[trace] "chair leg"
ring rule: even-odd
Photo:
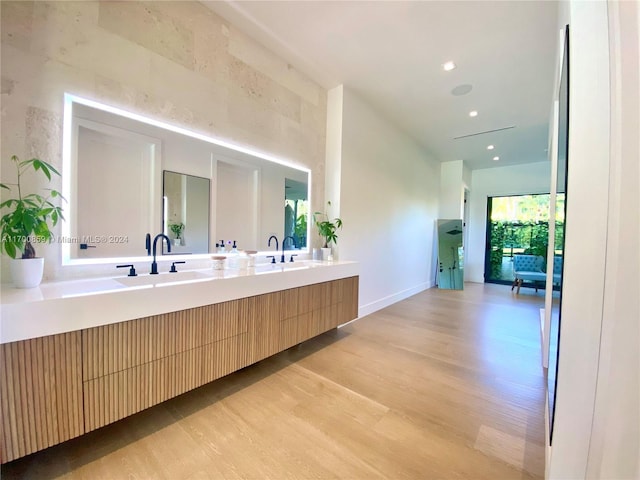
[[[517,277],[516,280],[515,278],[512,284],[511,291],[513,291],[518,281]]]
[[[523,281],[524,280],[520,279],[519,278],[517,286],[517,290],[516,293],[519,294],[521,286],[522,286]]]

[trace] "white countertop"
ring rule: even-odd
[[[334,262],[304,261],[295,263],[279,264],[266,264],[244,270],[217,270],[207,269],[186,271],[175,274],[167,273],[152,276],[144,275],[130,278],[126,276],[44,283],[34,289],[19,289],[3,285],[1,290],[0,319],[0,344],[73,331],[237,299],[358,275],[358,262],[338,261]],[[130,287],[131,282],[140,284]]]

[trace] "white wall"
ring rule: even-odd
[[[570,4],[570,111],[567,204],[563,287],[557,384],[553,441],[549,469],[550,478],[585,478],[591,432],[597,374],[605,264],[609,156],[609,98],[607,22],[607,5],[603,2],[582,2]]]
[[[465,189],[469,190],[471,189],[472,181],[472,170],[470,170],[463,162],[462,179],[463,185]]]
[[[326,156],[325,165],[325,190],[324,195],[325,201],[330,201],[332,205],[332,210],[336,216],[340,216],[341,198],[342,155],[343,115],[344,89],[342,85],[329,90],[327,96]],[[343,242],[339,241],[333,248],[334,258],[339,258],[340,248]],[[314,235],[310,244],[316,247],[321,247],[321,240],[318,235]],[[343,235],[339,233],[339,239]]]
[[[637,138],[640,127],[640,9],[637,2],[620,2],[609,4],[609,24],[613,31],[609,38],[611,42],[612,86],[612,121],[609,211],[603,317],[594,419],[587,471],[589,478],[610,478],[625,479],[640,478],[640,313],[640,282],[638,274],[640,267],[640,176],[640,143]]]
[[[2,168],[10,169],[9,160],[13,153],[25,159],[37,156],[60,168],[62,161],[62,127],[63,93],[67,92],[251,148],[308,168],[313,172],[315,196],[310,200],[313,210],[323,205],[326,113],[326,91],[198,2],[115,2],[93,1],[71,2],[17,2],[1,1],[0,6],[2,37],[2,126],[0,148]],[[45,280],[56,280],[78,275],[115,273],[114,265],[61,268],[61,249],[59,243],[40,247],[38,254],[45,256]],[[4,256],[0,266],[3,282],[11,281]],[[52,187],[60,189],[61,180],[55,179]],[[61,228],[55,227],[54,232],[58,236]]]
[[[500,196],[539,193],[550,193],[550,163],[546,161],[528,164],[476,170],[472,171],[472,178],[469,205],[468,243],[466,252],[465,280],[473,282],[484,282],[484,261],[486,241],[486,230],[487,198],[493,196]]]
[[[360,315],[368,314],[433,285],[435,271],[432,264],[433,238],[438,202],[439,166],[408,136],[381,116],[353,92],[345,87],[343,94],[341,181],[339,215],[345,223],[339,237],[340,258],[360,261]]]
[[[440,165],[440,183],[439,206],[439,218],[444,219],[463,219],[463,214],[464,178],[464,172],[465,168],[461,159],[456,161],[442,162]]]
[[[638,350],[640,342],[639,272],[640,216],[640,172],[638,166],[640,147],[638,142],[640,73],[639,14],[637,3],[572,2],[570,6],[571,50],[570,124],[568,177],[566,250],[555,427],[548,468],[548,478],[640,479],[640,361]]]

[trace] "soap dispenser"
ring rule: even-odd
[[[226,253],[225,247],[224,240],[221,240],[218,247],[218,253],[224,254],[225,253]]]
[[[234,239],[232,247],[228,255],[229,266],[233,269],[238,268],[238,260],[239,252],[237,248],[236,242]]]

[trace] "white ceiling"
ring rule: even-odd
[[[550,1],[521,2],[455,1],[204,1],[207,6],[327,88],[343,84],[357,93],[418,141],[440,161],[463,160],[472,170],[547,160],[548,126],[552,102],[558,34],[557,13],[558,3]],[[451,90],[461,84],[472,84],[472,92],[462,96],[452,96]],[[516,128],[457,139],[453,138],[511,126]],[[442,64],[452,59],[458,67],[450,72],[443,71]],[[480,114],[473,119],[467,114],[476,109]],[[488,144],[496,145],[493,151],[486,150]],[[500,156],[498,163],[491,159],[496,155]]]

